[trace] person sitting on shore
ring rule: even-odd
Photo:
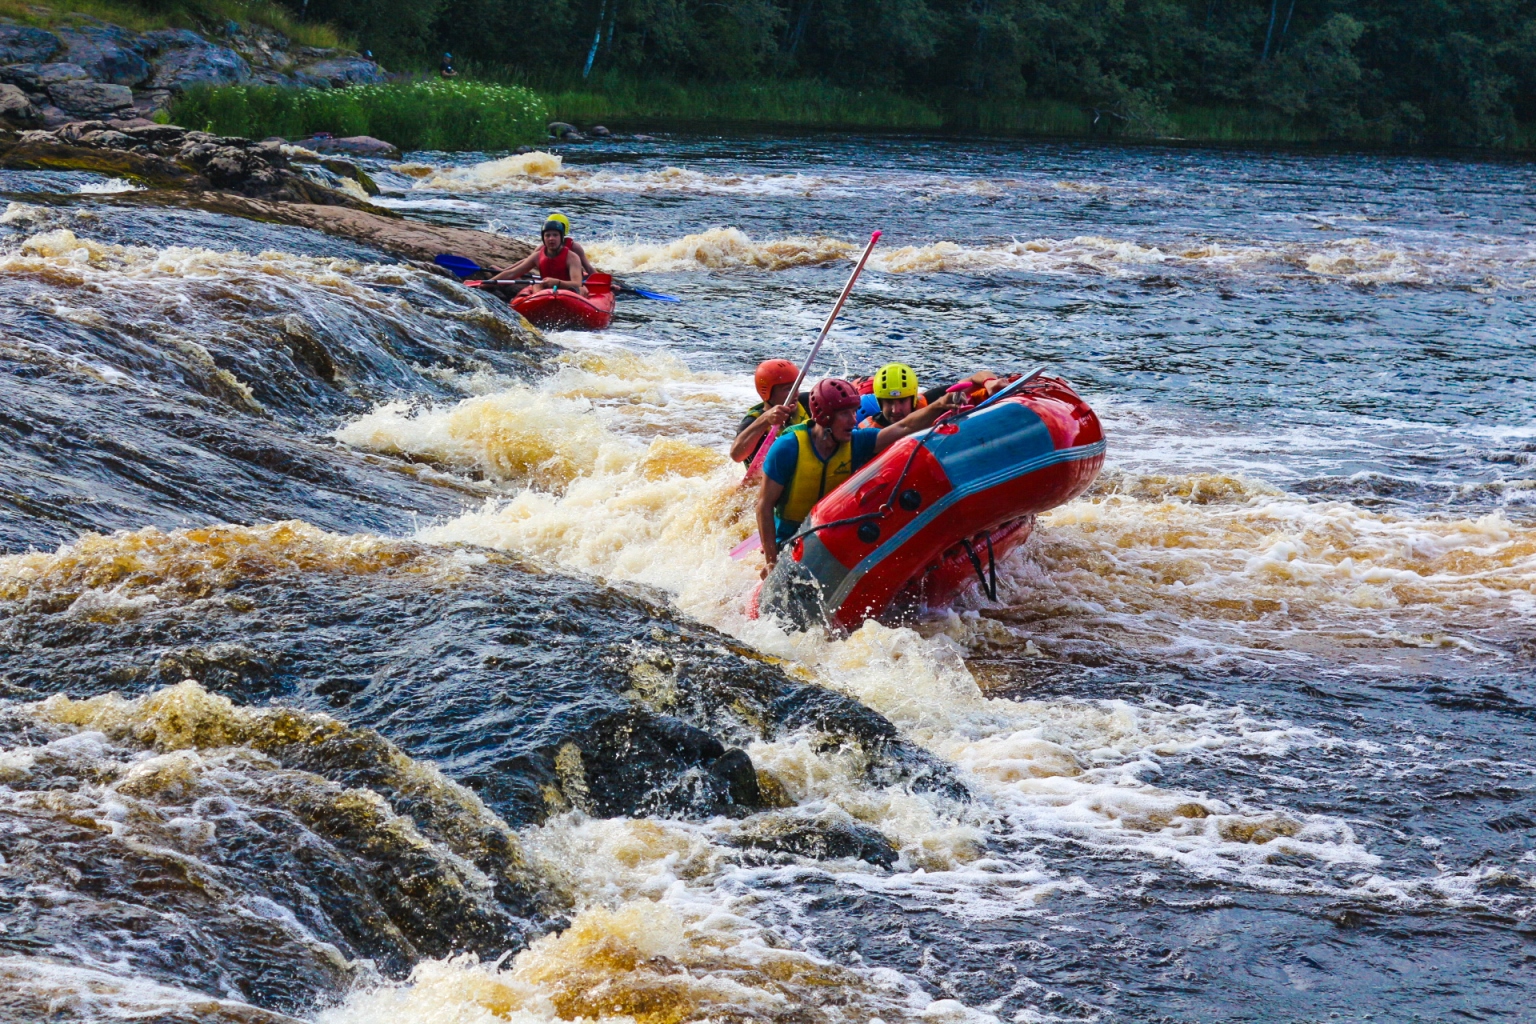
[[[886,427],[898,422],[916,410],[924,408],[951,391],[950,385],[941,385],[920,393],[917,373],[909,366],[900,362],[883,365],[873,379],[873,394],[878,403],[879,411],[864,418],[859,424],[860,428]],[[977,386],[969,391],[969,396],[979,400],[996,391],[1002,383],[995,373],[983,370],[973,374],[959,383],[970,383]]]
[[[453,66],[451,53],[444,52],[440,65],[440,77],[447,79],[457,77],[458,73]]]
[[[860,399],[856,387],[846,380],[832,378],[819,382],[811,391],[809,403],[811,422],[790,427],[773,445],[765,460],[757,507],[757,521],[765,559],[764,576],[771,572],[777,561],[779,547],[795,535],[815,504],[897,440],[930,426],[945,411],[956,404],[956,396],[946,394],[894,424],[880,429],[855,427]]]
[[[754,384],[761,401],[747,410],[740,422],[729,453],[733,461],[750,464],[755,458],[769,430],[803,423],[809,420],[808,399],[803,392],[791,406],[788,393],[798,376],[798,367],[786,359],[771,359],[760,363],[754,374]]]
[[[565,287],[586,297],[587,291],[583,283],[581,263],[566,236],[566,225],[559,220],[549,219],[542,228],[542,245],[527,257],[490,278],[487,283],[518,280],[535,271],[539,279],[520,291],[517,298],[545,290]]]

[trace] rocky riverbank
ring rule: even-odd
[[[367,201],[378,190],[359,164],[276,139],[259,141],[216,135],[137,119],[130,121],[79,120],[52,130],[0,132],[0,168],[89,171],[119,177],[140,186],[144,191],[114,195],[114,201],[187,206],[272,222],[302,226],[357,241],[407,259],[425,261],[442,252],[454,252],[488,265],[504,265],[521,259],[532,249],[529,243],[472,229],[444,227],[412,221]]]
[[[202,34],[186,29],[163,29],[141,32],[89,18],[76,18],[70,26],[47,29],[0,21],[0,120],[17,127],[55,127],[83,117],[107,120],[145,118],[166,107],[175,93],[195,85],[253,84],[321,88],[384,82],[386,76],[378,64],[351,51],[298,45],[280,33],[264,26],[230,22]]]

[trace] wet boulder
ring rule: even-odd
[[[133,92],[127,86],[98,82],[67,81],[53,84],[48,87],[48,95],[58,107],[70,113],[88,115],[99,115],[129,108],[133,106]]]
[[[883,867],[890,867],[899,857],[898,851],[878,829],[855,820],[845,812],[832,812],[810,818],[786,812],[770,812],[746,819],[726,840],[738,848],[781,853],[821,860],[854,858]]]
[[[141,85],[150,75],[150,65],[139,52],[136,35],[113,24],[62,29],[57,33],[70,62],[82,66],[92,79],[99,82],[128,86]]]
[[[369,136],[352,136],[340,138],[315,138],[304,140],[302,145],[321,153],[342,153],[359,157],[369,157],[389,159],[397,159],[401,154],[399,148],[388,142]]]
[[[27,94],[15,86],[8,84],[0,84],[0,121],[15,127],[32,127],[42,123],[42,114],[32,103]]]
[[[47,62],[63,47],[59,38],[52,33],[35,27],[7,24],[0,24],[0,64]]]

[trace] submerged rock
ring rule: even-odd
[[[854,820],[845,813],[824,814],[812,819],[780,811],[755,816],[742,823],[728,838],[728,843],[743,848],[782,853],[818,859],[854,858],[889,868],[898,858],[898,851],[878,829]]]

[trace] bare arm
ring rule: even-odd
[[[533,268],[537,261],[537,251],[512,266],[499,272],[490,279],[492,281],[511,280],[523,277]]]
[[[761,483],[756,512],[757,522],[763,554],[765,560],[764,577],[772,570],[777,560],[777,547],[775,537],[774,510],[784,490],[784,486],[765,475]]]
[[[882,429],[876,439],[875,450],[877,454],[904,437],[928,427],[942,414],[953,407],[955,396],[950,393],[920,409],[915,411],[896,423]]]
[[[582,276],[580,266],[580,262],[573,251],[567,251],[566,268],[567,277],[563,279],[549,278],[544,278],[542,283],[546,284],[559,285],[577,289],[585,296],[586,290],[582,282]]]
[[[759,438],[763,437],[771,427],[782,427],[788,420],[790,413],[790,406],[773,406],[764,411],[755,421],[740,432],[732,443],[729,454],[732,461],[745,462],[752,454]]]
[[[577,256],[580,262],[581,267],[583,274],[588,274],[597,273],[596,269],[587,256],[582,246],[572,238],[570,242],[571,249]]]

